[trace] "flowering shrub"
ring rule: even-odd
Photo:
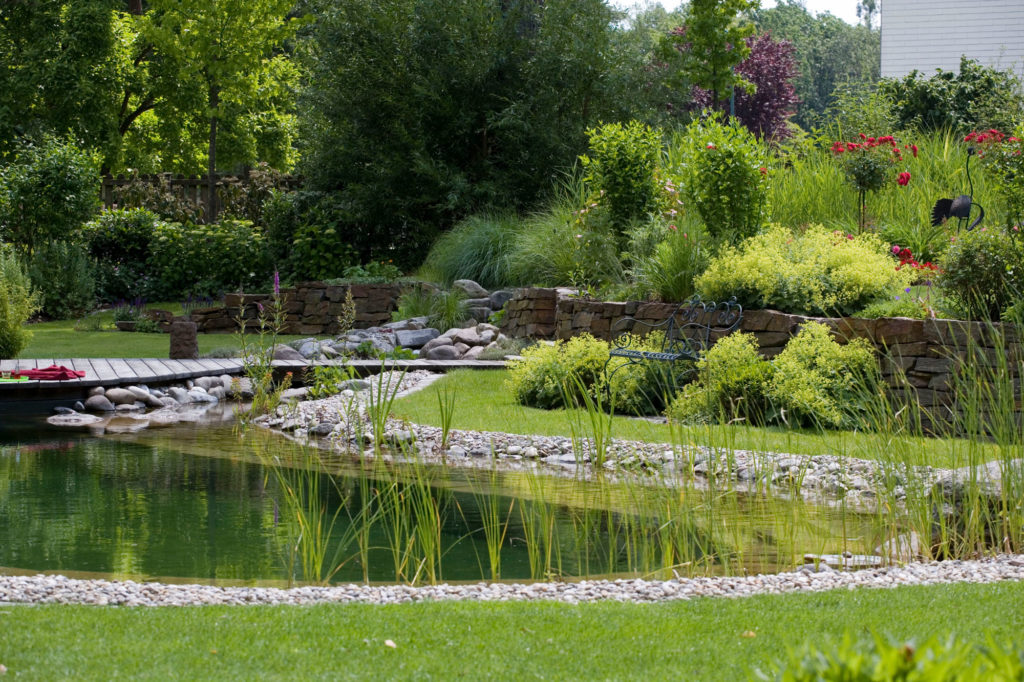
[[[976,144],[978,148],[978,155],[987,171],[992,174],[1005,209],[1005,225],[1011,232],[1015,226],[1019,230],[1024,221],[1024,144],[1024,126],[1017,129],[1017,135],[1007,135],[995,129],[971,132],[964,138],[966,142]]]
[[[684,387],[665,412],[670,419],[684,423],[713,423],[720,420],[730,422],[739,419],[756,424],[762,423],[769,411],[768,389],[772,374],[772,364],[759,355],[757,339],[751,334],[739,332],[725,337],[714,344],[697,364],[697,379]]]
[[[739,247],[726,247],[710,263],[707,269],[696,281],[696,290],[708,300],[722,300],[734,296],[746,308],[774,308],[786,312],[815,315],[852,314],[874,300],[887,296],[892,290],[908,287],[917,276],[913,269],[897,270],[886,246],[872,234],[850,235],[829,231],[819,225],[812,225],[802,232],[795,233],[784,227],[774,226],[765,232],[749,239]]]
[[[732,334],[718,341],[698,364],[697,380],[683,388],[666,412],[670,419],[694,423],[740,419],[757,424],[782,423],[794,426],[814,425],[835,428],[858,426],[857,411],[862,387],[878,380],[879,372],[870,344],[862,338],[842,346],[833,339],[826,326],[808,321],[771,362],[760,357],[756,338],[745,333]]]
[[[929,261],[922,264],[917,261],[908,247],[901,247],[897,244],[894,244],[891,249],[892,254],[900,261],[896,267],[897,270],[907,267],[924,272],[939,272],[939,267]]]
[[[830,150],[858,194],[859,202],[859,225],[862,232],[866,226],[866,196],[868,192],[878,191],[888,182],[892,169],[898,164],[904,161],[905,154],[909,154],[913,159],[917,157],[919,150],[915,144],[906,144],[901,148],[894,137],[890,135],[871,137],[861,133],[859,142],[835,141]],[[907,186],[912,176],[909,171],[902,171],[897,176],[896,181],[899,186]]]

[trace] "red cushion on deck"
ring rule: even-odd
[[[78,371],[70,369],[64,366],[52,365],[45,368],[39,369],[21,370],[12,372],[12,377],[25,377],[29,379],[46,381],[65,380],[84,378],[86,373],[83,371]]]

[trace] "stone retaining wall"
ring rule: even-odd
[[[1001,328],[1006,345],[1004,352],[996,350],[991,329],[984,323],[937,319],[915,320],[904,318],[863,319],[853,318],[821,318],[792,315],[771,310],[745,310],[739,330],[751,333],[758,339],[763,356],[770,357],[778,354],[803,323],[813,320],[827,325],[840,343],[855,338],[867,338],[881,352],[883,376],[897,398],[905,391],[914,391],[920,404],[926,407],[946,406],[952,403],[950,380],[955,363],[971,352],[976,362],[995,368],[1001,356],[1019,367],[1024,355],[1020,331],[1011,325]],[[619,332],[631,330],[627,324],[616,326],[625,316],[653,324],[665,320],[678,304],[643,302],[600,302],[573,298],[571,289],[518,289],[507,307],[501,330],[508,336],[567,339],[584,332],[608,341]],[[1017,404],[1020,409],[1021,376],[1014,376]]]
[[[305,282],[281,291],[281,298],[284,302],[284,333],[319,335],[339,332],[337,320],[342,313],[347,289],[351,291],[356,310],[355,328],[365,329],[391,321],[391,313],[397,309],[398,296],[407,285],[391,284],[371,284],[331,285],[321,282]],[[202,333],[231,333],[239,330],[239,319],[244,320],[247,327],[256,327],[261,304],[268,313],[274,297],[269,294],[227,294],[223,306],[192,311],[191,317]]]

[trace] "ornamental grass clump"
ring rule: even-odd
[[[850,315],[873,301],[888,296],[892,291],[909,287],[917,273],[907,268],[897,270],[888,248],[880,239],[871,234],[849,235],[829,231],[819,225],[813,225],[802,231],[794,232],[778,225],[747,240],[738,247],[725,247],[696,281],[697,292],[707,300],[725,300],[735,295],[740,304],[749,309],[771,308],[790,313],[810,315]]]

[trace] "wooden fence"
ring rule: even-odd
[[[211,198],[211,184],[208,176],[189,176],[167,173],[131,176],[103,176],[101,186],[101,200],[105,208],[119,203],[121,189],[132,183],[139,182],[148,183],[156,187],[163,187],[179,199],[200,210],[196,211],[199,222],[213,222],[222,209],[221,188],[227,185],[245,185],[250,183],[256,171],[250,171],[240,174],[216,174],[213,180],[213,194]],[[279,189],[295,190],[301,188],[303,180],[300,176],[284,175],[279,177],[276,184]]]

